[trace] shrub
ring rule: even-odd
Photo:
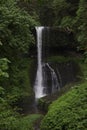
[[[41,124],[41,130],[86,130],[87,126],[86,121],[87,123],[87,98],[86,100],[87,96],[87,82],[86,82],[82,84],[77,86],[74,88],[69,92],[63,96],[61,97],[57,100],[51,105],[47,114],[44,118]]]

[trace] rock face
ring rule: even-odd
[[[78,75],[80,71],[80,69],[78,65],[78,64],[73,61],[67,61],[69,62],[61,63],[54,65],[56,73],[57,73],[60,84],[61,87],[66,86],[64,85],[71,83],[69,82],[73,82],[77,80],[78,79]]]
[[[38,86],[43,86],[43,93],[48,94],[54,93],[55,92],[63,87],[64,85],[73,81],[76,80],[76,72],[75,74],[74,71],[75,69],[77,73],[76,67],[75,63],[71,62],[72,61],[62,63],[58,62],[58,61],[54,63],[53,61],[49,62],[48,60],[51,55],[55,56],[55,51],[57,55],[60,50],[60,48],[65,49],[67,46],[67,48],[71,47],[72,48],[74,44],[74,37],[72,31],[68,29],[57,28],[49,27],[35,27],[38,29],[36,29],[38,33],[36,35],[39,42],[39,46],[37,41],[37,57],[38,55],[40,50],[40,55],[42,56],[38,58],[41,62],[41,67],[42,77],[44,78],[39,77],[38,79],[43,79],[41,83],[43,84],[41,85],[37,85],[37,87],[35,87],[35,90],[37,90]],[[43,29],[41,31],[41,35],[40,37],[39,29]],[[40,90],[39,88],[39,92],[40,94]],[[55,58],[54,56],[53,59]],[[38,59],[37,62],[38,64]],[[40,49],[41,48],[41,51]]]
[[[45,65],[44,70],[45,76],[43,76],[45,81],[44,81],[45,83],[47,94],[51,94],[57,91],[61,91],[59,90],[67,84],[69,84],[78,80],[78,76],[80,73],[80,68],[76,62],[72,61],[67,61],[69,62],[59,63],[51,63],[53,62],[49,63],[50,66],[54,71],[56,75],[57,81],[58,82],[54,81],[54,86],[53,85],[52,77],[52,73],[47,65],[46,67]],[[58,87],[55,89],[57,90],[52,90],[56,88],[52,88],[55,86]],[[57,82],[57,86],[56,85]]]
[[[74,44],[75,42],[74,34],[71,30],[62,28],[57,28],[59,27],[55,28],[57,27],[45,27],[43,31],[43,45],[46,44],[44,45],[49,47],[52,46],[56,47],[55,46],[59,47],[57,46],[62,46],[63,47],[67,45],[71,45],[70,46]]]
[[[51,27],[50,27],[44,27],[42,39],[43,43],[41,44],[43,44],[42,51],[45,52],[41,55],[43,55],[43,58],[49,56],[53,54],[54,56],[54,54],[58,54],[60,52],[62,53],[63,51],[70,50],[75,50],[76,47],[78,43],[77,42],[74,34],[73,31],[68,28]],[[29,50],[29,54],[30,56],[34,55],[32,56],[36,57],[36,52],[37,54],[36,47],[37,49],[36,45],[37,43],[33,45],[32,45]],[[34,27],[32,30],[31,30],[35,38],[35,42],[37,38],[36,37],[36,31]]]

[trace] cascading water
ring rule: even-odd
[[[45,96],[46,94],[44,92],[43,80],[42,67],[42,32],[44,28],[45,27],[36,27],[37,37],[37,48],[38,56],[37,54],[38,65],[36,79],[34,89],[35,87],[35,98],[39,98]]]
[[[59,84],[57,76],[53,68],[47,63],[46,64],[50,70],[51,74],[52,82],[52,93],[57,92],[55,91],[60,90],[60,84]]]
[[[47,95],[48,93],[49,95],[49,90],[47,88],[48,86],[47,81],[49,76],[47,75],[46,68],[47,68],[50,74],[50,76],[51,80],[50,78],[51,83],[50,87],[51,89],[51,93],[53,93],[57,91],[58,90],[60,90],[60,84],[59,84],[57,76],[54,70],[48,63],[44,63],[42,60],[42,38],[43,34],[42,36],[45,27],[36,27],[37,39],[37,59],[38,61],[37,72],[34,88],[35,94],[35,98],[37,99]]]

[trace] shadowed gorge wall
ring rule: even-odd
[[[41,64],[41,74],[40,76],[40,72],[37,71],[39,75],[37,82],[35,82],[35,93],[37,90],[38,86],[42,86],[43,88],[43,93],[48,94],[46,95],[50,94],[55,93],[55,92],[60,90],[61,88],[67,84],[68,84],[77,80],[77,76],[80,69],[77,64],[73,61],[69,59],[68,61],[66,60],[62,62],[60,58],[56,57],[56,61],[55,58],[55,49],[53,48],[56,48],[56,53],[58,56],[59,50],[57,50],[63,47],[63,49],[70,48],[74,48],[74,41],[75,41],[73,33],[71,31],[59,28],[54,28],[46,27],[40,26],[42,27],[36,27],[37,31],[37,56],[39,56],[37,62],[38,65],[38,60],[40,60]],[[41,80],[42,85],[39,85],[38,82],[40,78],[43,80]],[[50,59],[52,55],[54,56],[51,58],[55,60],[49,60]],[[65,58],[66,57],[62,57],[63,61]],[[53,51],[53,53],[51,53],[51,48]],[[39,34],[40,32],[38,31],[41,31],[41,34]],[[39,88],[39,92],[40,94],[40,90]],[[37,70],[39,68],[38,66]],[[42,79],[41,77],[42,74]]]

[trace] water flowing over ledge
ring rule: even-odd
[[[37,37],[37,50],[38,54],[37,57],[38,65],[36,79],[34,88],[35,90],[35,98],[39,98],[45,96],[45,94],[43,92],[44,86],[43,85],[43,81],[42,68],[42,30],[45,28],[43,27],[36,27]]]
[[[57,91],[58,90],[60,90],[60,85],[56,74],[54,70],[49,64],[44,62],[42,57],[43,51],[43,40],[42,42],[43,38],[43,32],[45,28],[46,27],[40,26],[42,27],[36,27],[37,39],[37,71],[35,83],[34,85],[35,97],[37,99],[45,96],[49,93],[47,89],[48,85],[47,87],[47,79],[48,79],[47,75],[46,68],[49,70],[51,79],[51,89],[52,87],[51,93],[53,93]],[[46,28],[49,30],[49,29],[47,26]]]

